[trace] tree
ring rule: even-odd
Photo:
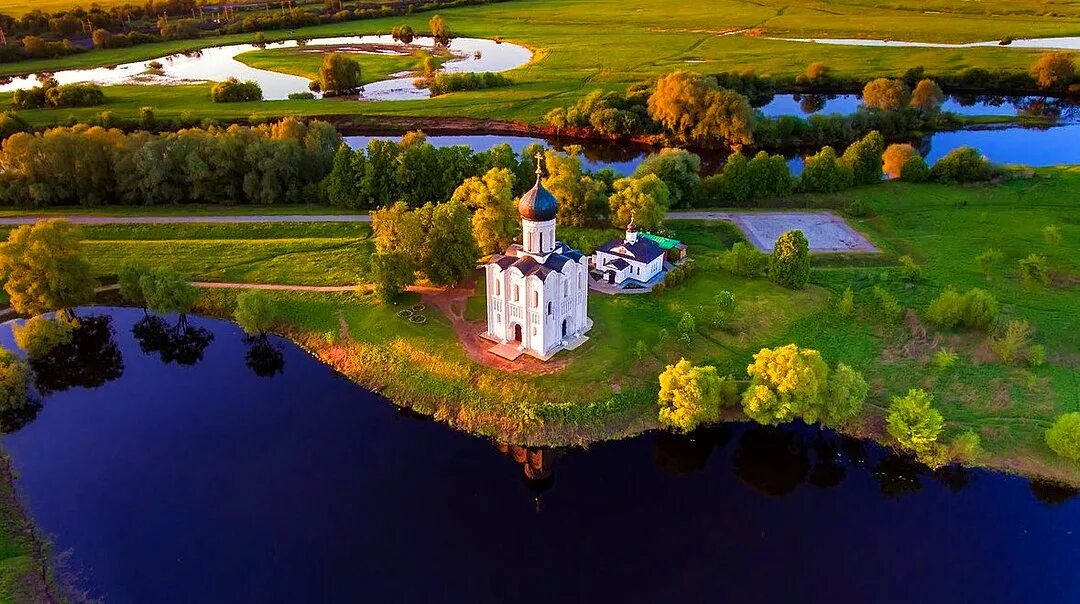
[[[746,98],[732,91],[718,88],[714,79],[683,70],[679,70],[659,78],[654,91],[648,100],[648,110],[651,117],[680,139],[706,145],[716,141],[732,146],[752,144],[752,110]]]
[[[504,251],[513,240],[518,227],[518,215],[512,194],[514,183],[513,173],[508,168],[492,168],[482,177],[472,177],[466,180],[454,191],[451,200],[462,202],[474,210],[472,221],[472,232],[481,253],[488,254]]]
[[[52,311],[63,311],[93,300],[95,283],[89,263],[82,257],[79,232],[72,224],[60,219],[49,219],[18,227],[9,234],[7,242],[0,246],[0,277],[5,280],[4,286],[14,310],[27,315],[37,315]]]
[[[30,131],[30,125],[16,113],[12,111],[4,111],[0,113],[0,142],[12,135],[21,132],[26,132]]]
[[[902,174],[902,170],[906,162],[910,159],[919,155],[913,146],[905,143],[901,144],[890,144],[884,151],[882,156],[883,164],[883,171],[887,174],[890,179],[900,179]]]
[[[867,108],[880,110],[895,111],[907,106],[909,102],[910,93],[906,84],[903,80],[895,79],[878,78],[866,84],[862,92],[863,103]]]
[[[328,202],[334,206],[357,208],[363,205],[359,187],[361,173],[357,170],[358,164],[355,156],[358,155],[348,145],[343,143],[339,147],[333,158],[331,171],[322,182]]]
[[[745,277],[759,277],[767,271],[768,257],[754,246],[746,242],[736,242],[731,249],[722,253],[719,262],[723,269],[733,274]]]
[[[663,424],[684,431],[691,431],[703,422],[714,421],[719,418],[719,410],[725,399],[734,398],[734,381],[729,377],[721,378],[713,366],[695,366],[684,358],[674,365],[668,365],[659,377],[660,389],[658,398],[659,412],[659,421]]]
[[[1039,87],[1044,89],[1063,88],[1071,84],[1076,75],[1076,67],[1072,57],[1072,53],[1065,51],[1043,53],[1032,66],[1029,72]]]
[[[905,161],[901,168],[900,175],[900,179],[907,182],[917,183],[924,182],[930,177],[930,169],[921,155],[916,154]]]
[[[277,316],[278,310],[275,301],[265,292],[258,290],[250,290],[240,293],[237,297],[233,318],[248,336],[262,336],[272,328]]]
[[[1045,441],[1051,450],[1060,456],[1074,462],[1080,462],[1080,412],[1070,412],[1059,416],[1045,434]]]
[[[719,192],[721,199],[726,201],[739,202],[747,200],[751,198],[755,187],[747,158],[740,152],[735,152],[727,158],[720,175]]]
[[[906,395],[893,397],[886,416],[886,430],[902,447],[915,453],[920,459],[932,457],[944,424],[943,416],[932,406],[933,397],[922,389],[910,389]]]
[[[118,277],[119,293],[122,298],[133,305],[141,307],[145,309],[147,304],[142,288],[141,281],[142,277],[149,272],[149,269],[141,264],[128,262],[118,271]]]
[[[693,206],[699,193],[701,185],[700,171],[701,161],[699,156],[683,149],[665,148],[658,153],[651,154],[639,164],[632,176],[637,179],[653,173],[660,178],[668,188],[670,195],[670,204],[672,208],[688,208]]]
[[[323,57],[318,79],[321,91],[328,95],[342,95],[355,93],[362,85],[361,68],[358,62],[344,53],[329,53]]]
[[[417,212],[410,210],[405,203],[400,201],[387,208],[372,211],[372,228],[377,253],[401,253],[417,261],[421,257],[426,236],[424,227]]]
[[[733,292],[724,290],[714,296],[714,316],[713,323],[715,327],[723,327],[733,320],[735,313],[737,304]]]
[[[805,159],[803,172],[800,181],[800,187],[804,192],[821,193],[833,193],[851,187],[853,182],[852,170],[838,161],[835,150],[830,146],[825,146],[816,154]]]
[[[654,230],[660,226],[669,207],[670,194],[666,185],[654,173],[642,178],[625,178],[615,181],[614,186],[615,191],[608,200],[614,226],[625,228],[631,221],[646,230]]]
[[[445,21],[440,15],[437,14],[429,19],[429,28],[436,45],[447,46],[454,35]]]
[[[910,101],[910,106],[925,113],[938,111],[941,107],[945,100],[945,96],[940,86],[934,81],[930,79],[922,79],[916,85],[912,93]]]
[[[156,268],[149,271],[140,278],[140,283],[148,308],[159,314],[167,314],[176,313],[180,315],[180,321],[177,327],[186,326],[186,313],[190,311],[198,297],[198,290],[194,287],[180,274],[170,269],[164,268]]]
[[[392,28],[391,33],[393,39],[407,45],[412,43],[415,37],[415,33],[412,27],[408,25],[399,25]]]
[[[398,252],[377,253],[372,259],[371,276],[376,297],[383,303],[393,303],[416,279],[415,263],[406,255]]]
[[[28,391],[30,372],[26,363],[6,350],[0,348],[0,421],[9,416],[17,413],[26,408],[28,401]],[[0,425],[0,430],[7,431],[10,427],[5,420],[4,425]]]
[[[850,145],[845,151],[840,160],[841,164],[851,170],[853,185],[875,184],[881,181],[883,172],[883,156],[885,148],[883,136],[877,130],[869,132],[866,136]]]
[[[930,172],[930,177],[935,181],[947,183],[961,183],[983,181],[987,180],[992,176],[993,172],[988,160],[975,148],[963,146],[952,150],[936,162]]]
[[[544,164],[547,174],[543,180],[544,186],[559,200],[557,220],[561,224],[576,226],[584,226],[608,214],[608,205],[609,187],[598,175],[586,176],[583,170],[580,158],[576,149],[572,149],[570,153],[560,153],[550,150],[544,152]],[[537,149],[526,149],[522,154],[522,165],[519,172],[524,182],[531,183],[536,166],[527,154],[536,153]],[[526,181],[524,175],[531,166],[532,172]]]
[[[61,316],[50,318],[44,315],[39,315],[31,318],[22,325],[15,325],[12,330],[16,344],[26,352],[29,359],[40,359],[46,356],[58,346],[70,343],[73,337],[73,333],[78,323]]]
[[[688,312],[684,312],[677,325],[677,330],[681,339],[686,345],[690,344],[694,333],[696,330],[696,322],[694,316]]]
[[[429,281],[436,285],[451,285],[468,276],[475,268],[479,253],[471,228],[471,218],[467,207],[462,201],[452,201],[433,207],[432,220],[425,246],[427,253],[423,270]]]
[[[859,416],[869,392],[869,386],[862,375],[844,363],[838,363],[835,370],[831,372],[828,381],[828,392],[824,398],[820,418],[821,423],[826,426],[834,428],[839,427]]]
[[[804,73],[807,81],[811,83],[829,79],[830,69],[825,63],[819,62],[812,62],[807,68]]]
[[[751,384],[743,394],[742,401],[744,411],[748,417],[762,424],[774,425],[801,417],[809,423],[817,422],[821,412],[822,400],[827,392],[829,370],[818,351],[810,349],[801,349],[793,343],[776,349],[763,348],[753,357],[754,362],[746,369],[751,378]]]
[[[771,280],[778,284],[791,289],[801,289],[808,281],[810,270],[810,256],[808,242],[801,230],[793,230],[783,233],[778,239],[769,260],[768,272]]]
[[[215,83],[211,89],[211,101],[220,103],[257,101],[262,100],[263,94],[260,85],[253,81],[246,81],[242,82],[232,76],[223,81]]]
[[[783,156],[778,154],[770,156],[766,151],[759,151],[746,165],[746,171],[749,177],[751,199],[777,198],[785,197],[793,191],[795,184],[795,180]]]

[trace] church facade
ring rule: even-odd
[[[511,245],[504,254],[495,254],[485,266],[487,301],[487,329],[483,337],[497,343],[492,351],[501,356],[515,358],[520,354],[528,354],[545,361],[560,350],[574,348],[587,339],[584,335],[593,326],[587,312],[589,269],[589,258],[556,239],[557,199],[540,183],[541,173],[538,162],[537,181],[533,188],[522,196],[518,206],[522,227],[522,242]]]

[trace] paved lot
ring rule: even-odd
[[[830,212],[779,211],[771,212],[669,212],[668,219],[727,220],[734,222],[744,233],[749,241],[764,252],[771,252],[779,236],[788,230],[799,229],[806,235],[811,252],[875,252],[880,251],[860,233],[851,227],[842,217]]]

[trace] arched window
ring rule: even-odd
[[[517,303],[520,299],[520,289],[519,287],[516,283],[513,287],[513,301]]]
[[[553,302],[549,301],[548,304],[547,312],[548,316],[552,316],[553,314]]]
[[[495,285],[494,292],[496,296],[502,295],[501,294],[501,284],[499,280],[495,280]]]
[[[539,292],[534,290],[533,303],[534,308],[538,308],[539,306]]]

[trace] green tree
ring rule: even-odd
[[[151,310],[160,314],[167,314],[176,313],[180,315],[179,326],[186,326],[186,315],[194,305],[200,293],[182,275],[173,270],[165,268],[154,268],[140,278],[140,283],[147,306]]]
[[[431,224],[425,245],[427,253],[423,270],[429,281],[436,285],[452,285],[470,275],[475,268],[479,255],[479,251],[472,233],[472,221],[467,207],[462,201],[451,201],[434,207]]]
[[[398,202],[389,207],[372,212],[372,229],[377,253],[401,253],[417,261],[422,257],[423,249],[425,242],[425,226],[422,222],[420,214],[416,211],[410,210],[404,202]]]
[[[922,389],[910,389],[906,395],[893,397],[886,416],[886,431],[904,448],[915,453],[921,459],[932,457],[944,425],[943,417],[933,406],[933,397]]]
[[[832,193],[851,187],[853,183],[853,175],[851,169],[838,161],[835,150],[830,146],[825,146],[816,154],[805,159],[803,172],[800,181],[800,187],[804,192],[821,193]]]
[[[824,398],[820,415],[820,420],[823,425],[834,428],[842,426],[859,416],[870,390],[869,386],[861,374],[844,363],[838,363],[828,378],[828,391]]]
[[[1080,412],[1070,412],[1059,416],[1045,434],[1045,441],[1051,450],[1060,456],[1074,462],[1080,462]]]
[[[636,357],[638,361],[642,361],[648,355],[649,351],[648,347],[644,341],[645,340],[639,340],[635,343],[634,352]]]
[[[415,37],[415,33],[412,27],[408,25],[399,25],[392,28],[391,33],[393,39],[407,45],[412,43]]]
[[[6,350],[0,349],[0,423],[0,430],[6,431],[12,428],[4,418],[8,417],[26,408],[28,401],[28,392],[30,373],[28,364]]]
[[[842,317],[849,317],[853,315],[855,310],[854,295],[853,291],[851,287],[847,287],[837,302],[837,314]]]
[[[447,46],[454,35],[450,28],[445,21],[440,15],[437,14],[429,19],[429,27],[431,35],[434,38],[436,45]]]
[[[373,257],[371,274],[376,297],[383,303],[393,303],[416,279],[416,272],[414,263],[406,254],[394,252],[378,253]]]
[[[129,262],[124,264],[118,272],[118,277],[119,293],[122,298],[131,304],[138,306],[145,309],[147,305],[145,297],[143,293],[141,282],[142,277],[149,272],[149,269],[141,264]]]
[[[658,399],[659,411],[659,421],[663,424],[684,431],[691,431],[703,422],[714,421],[719,418],[719,410],[725,397],[725,390],[731,390],[735,383],[729,378],[721,378],[713,366],[695,366],[684,358],[677,363],[669,366],[659,376],[660,390]]]
[[[570,153],[560,153],[550,150],[544,152],[544,164],[547,174],[543,180],[544,186],[559,200],[557,220],[560,225],[584,226],[600,218],[608,213],[608,186],[600,179],[585,175],[577,149],[572,149]],[[535,174],[535,163],[524,156],[531,152],[535,153],[536,149],[527,149],[523,153],[521,173],[530,165]],[[530,175],[528,182],[530,186],[534,178]]]
[[[342,95],[355,93],[362,86],[361,68],[358,62],[344,53],[331,53],[324,55],[318,78],[320,89],[326,95]]]
[[[1043,53],[1032,66],[1029,72],[1040,88],[1047,89],[1067,87],[1076,78],[1076,68],[1072,53],[1065,51]]]
[[[657,175],[651,174],[641,178],[626,178],[615,181],[614,186],[615,191],[608,200],[614,226],[625,228],[631,221],[646,230],[655,230],[660,226],[669,207],[670,194],[668,188]]]
[[[45,357],[58,346],[71,343],[74,331],[77,326],[77,322],[62,316],[51,318],[44,315],[39,315],[31,318],[22,325],[15,325],[12,330],[16,344],[26,352],[29,359],[33,360]]]
[[[699,156],[683,149],[665,148],[658,153],[651,154],[638,166],[633,174],[633,178],[641,178],[651,174],[658,176],[668,188],[670,195],[670,204],[672,208],[688,208],[694,206],[699,194],[701,185],[700,171],[701,161]]]
[[[778,198],[787,196],[794,190],[795,180],[783,156],[778,154],[770,156],[766,151],[759,151],[746,165],[750,186],[750,198],[755,199]]]
[[[754,357],[754,362],[746,368],[752,381],[742,397],[743,409],[747,416],[761,424],[774,425],[801,417],[809,423],[817,422],[821,415],[823,398],[827,394],[829,370],[818,351],[810,349],[801,349],[793,343],[776,349],[762,348]]]
[[[839,160],[841,164],[851,170],[853,185],[875,184],[881,181],[883,172],[883,154],[885,149],[884,138],[877,130],[870,132],[861,139],[850,145]]]
[[[748,160],[741,152],[736,152],[728,157],[719,176],[719,196],[722,201],[741,202],[751,198],[755,186],[753,182]]]
[[[66,311],[71,308],[93,300],[95,283],[89,263],[82,256],[78,230],[68,222],[57,218],[18,227],[11,232],[6,242],[0,246],[0,277],[5,281],[4,286],[14,310],[27,315],[37,315],[52,311]]]
[[[719,261],[721,268],[733,274],[746,277],[760,277],[766,272],[769,258],[749,242],[736,242],[731,249],[722,253]]]
[[[771,280],[778,284],[791,289],[800,289],[805,286],[809,278],[810,268],[810,256],[808,242],[801,230],[792,230],[784,233],[779,237],[769,258],[768,272]]]
[[[878,78],[866,84],[862,92],[863,103],[867,108],[880,110],[895,111],[908,105],[910,97],[910,92],[905,82],[899,79]]]
[[[923,79],[917,83],[911,95],[910,106],[923,112],[935,112],[940,109],[945,100],[945,95],[940,86],[934,81],[930,79]]]
[[[925,159],[920,155],[916,154],[905,161],[900,170],[900,179],[906,182],[919,183],[924,182],[930,177],[930,169],[927,165]]]
[[[330,173],[325,177],[323,184],[327,199],[332,206],[358,208],[363,206],[359,185],[361,173],[357,170],[358,164],[355,157],[357,154],[348,145],[343,143],[339,147],[334,156]]]
[[[696,330],[696,322],[694,316],[688,312],[684,312],[677,325],[677,330],[681,340],[684,344],[689,345]]]
[[[513,173],[508,168],[492,168],[482,177],[473,177],[465,180],[454,192],[450,200],[462,202],[473,209],[472,226],[473,235],[481,253],[488,254],[504,251],[511,243],[518,229],[518,213],[512,194],[514,183]]]
[[[715,327],[722,327],[728,324],[733,320],[735,313],[737,304],[733,292],[724,290],[714,296],[714,316],[713,323]]]
[[[935,181],[947,183],[961,183],[983,181],[987,180],[992,176],[994,171],[989,162],[979,151],[971,147],[959,147],[952,150],[936,162],[930,170],[930,177]]]
[[[659,78],[655,88],[648,100],[649,115],[671,133],[685,141],[703,144],[722,142],[730,146],[752,144],[752,109],[746,97],[732,91],[718,88],[714,79],[684,70],[679,70]]]
[[[265,292],[258,290],[250,290],[240,293],[237,297],[233,318],[248,336],[261,336],[266,334],[273,326],[278,314],[276,302]]]

